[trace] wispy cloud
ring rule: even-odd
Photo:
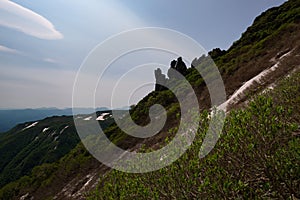
[[[15,54],[20,54],[20,52],[18,50],[6,47],[7,46],[0,45],[0,52],[10,53]]]
[[[29,35],[42,39],[47,39],[51,40],[58,39],[62,39],[63,35],[55,29],[54,25],[48,20],[42,16],[34,12],[33,11],[13,2],[8,0],[0,0],[0,25],[17,30]]]
[[[54,64],[56,64],[60,62],[56,60],[51,58],[46,58],[42,60],[45,62],[51,63]]]

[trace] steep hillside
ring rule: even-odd
[[[101,177],[97,188],[89,194],[87,199],[258,199],[262,198],[271,199],[300,199],[300,111],[300,69],[288,78],[284,78],[273,90],[266,91],[264,95],[257,96],[251,101],[246,109],[238,109],[233,111],[227,117],[221,138],[211,153],[203,159],[199,159],[199,152],[209,123],[208,112],[203,112],[200,117],[200,128],[197,133],[196,138],[192,146],[181,158],[171,165],[158,171],[140,174],[130,174],[114,170]]]
[[[300,61],[300,2],[296,0],[290,0],[279,7],[270,9],[257,18],[237,42],[226,52],[216,48],[209,53],[222,73],[229,101],[219,106],[226,106],[229,110],[223,133],[214,150],[203,159],[199,159],[199,150],[209,122],[209,114],[210,104],[208,91],[202,78],[193,68],[187,69],[185,76],[189,80],[197,94],[202,112],[200,118],[200,126],[192,147],[177,161],[171,165],[158,171],[144,174],[129,174],[109,169],[94,159],[80,144],[56,163],[44,164],[33,169],[32,173],[4,186],[0,191],[0,199],[17,199],[21,198],[50,199],[162,199],[237,198],[274,198],[287,199],[300,198],[299,190],[300,186],[300,162],[299,139],[300,115],[299,111],[300,99],[300,75],[299,71]],[[123,133],[114,123],[105,131],[110,140],[124,149],[142,151],[151,151],[165,145],[173,137],[177,127],[180,115],[178,102],[170,90],[158,90],[150,93],[134,107],[130,111],[133,120],[140,125],[146,125],[149,121],[149,106],[156,104],[162,104],[167,110],[167,122],[161,132],[154,137],[145,139],[134,138]],[[192,62],[196,66],[205,66],[209,57],[200,55]]]
[[[33,168],[44,163],[51,163],[57,161],[66,154],[78,144],[80,140],[77,134],[72,116],[57,116],[46,118],[42,120],[25,123],[19,125],[7,132],[0,135],[0,153],[1,157],[0,170],[0,187],[1,187],[10,182],[30,173]],[[90,115],[77,115],[76,118],[80,118],[82,122],[82,126],[87,127],[87,130],[91,129],[90,125],[93,119]],[[109,116],[104,120],[98,122],[104,129],[114,121]],[[98,112],[97,115],[101,115],[102,112]]]

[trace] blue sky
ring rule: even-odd
[[[152,27],[159,27],[171,29],[181,32],[196,40],[208,51],[216,47],[227,49],[246,29],[260,13],[271,7],[281,5],[284,0],[229,0],[225,1],[215,0],[192,0],[188,1],[178,0],[153,0],[149,1],[127,0],[89,0],[85,1],[75,0],[30,0],[16,1],[0,0],[0,89],[1,97],[0,108],[72,107],[72,90],[77,71],[85,58],[94,47],[112,35],[135,28]],[[104,93],[99,95],[99,101],[96,106],[111,106],[108,98]],[[124,106],[127,102],[120,99],[118,106]],[[137,96],[133,103],[143,96],[145,92]],[[148,75],[153,79],[153,74]],[[83,102],[82,106],[87,106]]]

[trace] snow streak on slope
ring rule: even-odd
[[[48,130],[49,130],[49,127],[45,128],[41,131],[44,133]]]
[[[228,105],[235,104],[240,100],[240,98],[239,96],[244,94],[246,90],[250,88],[254,83],[261,83],[261,79],[270,73],[276,70],[279,66],[281,60],[285,57],[291,54],[292,51],[289,52],[280,57],[278,62],[270,68],[268,69],[266,69],[259,74],[243,84],[238,90],[234,92],[234,93],[227,101],[222,104],[218,106],[218,109],[223,110],[226,112]]]
[[[28,129],[37,125],[38,123],[39,122],[35,122],[30,125],[22,129],[22,131]]]
[[[70,126],[66,126],[60,131],[60,135],[61,134]]]
[[[86,118],[83,120],[88,121],[92,119],[92,116]]]
[[[104,121],[105,119],[103,118],[111,113],[103,113],[95,120],[100,121]]]

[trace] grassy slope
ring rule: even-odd
[[[51,163],[56,162],[65,155],[69,153],[80,142],[80,138],[78,137],[72,116],[55,116],[53,117],[49,117],[42,120],[38,121],[37,125],[27,129],[23,128],[27,126],[33,123],[33,122],[21,124],[6,133],[1,134],[0,141],[0,153],[1,157],[0,170],[0,187],[2,187],[6,184],[29,174],[35,166],[41,165],[44,163]],[[113,121],[112,119],[108,119],[100,122],[103,129],[110,125]],[[82,120],[82,126],[90,126],[91,122]],[[82,115],[83,118],[91,115]],[[43,129],[48,128],[47,131]]]
[[[223,135],[216,148],[209,156],[200,161],[198,155],[202,137],[206,129],[205,123],[203,123],[194,146],[178,161],[170,166],[157,172],[139,175],[127,174],[115,171],[104,177],[97,191],[91,195],[91,199],[175,199],[222,198],[255,197],[268,197],[291,198],[295,196],[300,197],[299,190],[300,165],[299,160],[299,123],[299,73],[292,78],[283,82],[275,91],[260,97],[250,104],[249,109],[233,111],[227,119]],[[299,27],[300,19],[300,2],[295,0],[285,3],[282,7],[272,9],[262,14],[234,45],[226,52],[213,58],[221,70],[226,86],[227,92],[230,94],[245,81],[274,64],[270,60],[274,57],[279,57],[288,51],[293,50],[299,52],[300,31]],[[280,67],[287,72],[299,64],[299,58],[290,58]],[[189,74],[194,86],[199,89],[200,97],[204,94],[201,81]]]
[[[158,197],[167,199],[172,197],[195,198],[199,195],[206,197],[245,196],[255,195],[280,196],[288,196],[294,193],[295,185],[299,188],[299,178],[294,171],[298,169],[297,161],[299,161],[298,137],[291,135],[295,128],[293,120],[299,124],[299,114],[294,112],[300,110],[294,107],[300,101],[295,97],[295,102],[291,102],[295,94],[299,94],[299,89],[293,94],[291,84],[298,86],[299,80],[295,78],[277,89],[275,95],[269,94],[270,98],[262,97],[257,100],[246,110],[233,112],[227,120],[223,136],[214,152],[200,162],[197,156],[202,136],[205,130],[207,121],[203,121],[198,137],[194,145],[180,160],[169,167],[157,172],[141,175],[131,175],[113,171],[103,178],[103,185],[99,188],[100,192],[95,191],[92,197],[101,196],[105,199],[111,197],[128,197],[132,195],[142,198]],[[271,58],[298,45],[299,47],[299,13],[300,1],[292,0],[277,8],[271,9],[256,19],[254,25],[245,32],[242,38],[238,41],[227,51],[221,55],[215,55],[214,59],[221,72],[226,84],[227,93],[231,94],[244,81],[250,78],[267,67],[272,66]],[[13,196],[18,196],[27,192],[35,194],[39,197],[50,197],[63,185],[60,180],[68,181],[68,177],[74,176],[77,170],[87,169],[93,165],[98,166],[93,158],[84,149],[80,144],[71,153],[67,155],[57,163],[50,165],[43,165],[34,169],[32,174],[8,185],[0,190],[0,199],[7,199]],[[147,115],[149,106],[155,103],[165,103],[168,111],[169,122],[162,133],[164,136],[176,127],[176,121],[178,110],[178,106],[172,95],[167,91],[158,93],[154,92],[145,97],[132,111],[132,116],[139,125],[148,121]],[[115,125],[108,129],[107,134],[122,147],[129,148],[142,141],[130,138],[121,132]],[[205,87],[200,77],[190,70],[188,77],[197,91],[201,101],[205,102]],[[160,137],[146,142],[150,147],[154,144],[162,141],[164,137]],[[295,66],[296,62],[284,63],[287,71]],[[280,141],[274,139],[277,133],[286,139]],[[294,95],[278,99],[277,96],[287,91],[286,95]],[[265,109],[271,112],[267,115],[260,109]],[[268,149],[271,144],[279,148],[275,148]],[[294,113],[288,112],[291,106]],[[282,173],[273,172],[280,169]],[[270,117],[275,113],[277,118]],[[38,178],[39,174],[43,174],[42,178]],[[280,111],[280,105],[285,111]],[[281,158],[288,159],[281,162]],[[205,119],[205,111],[202,118]],[[291,165],[286,163],[296,163]],[[122,142],[126,139],[126,143]]]
[[[171,165],[158,171],[142,174],[129,174],[114,170],[102,178],[97,190],[91,193],[89,199],[175,199],[240,198],[279,198],[286,199],[300,196],[300,115],[300,71],[291,77],[282,81],[276,89],[254,99],[247,108],[232,111],[226,120],[222,136],[213,151],[202,160],[198,157],[202,139],[207,129],[207,113],[203,113],[201,117],[201,127],[191,148],[177,161]]]
[[[63,117],[53,117],[40,120],[36,126],[24,130],[23,128],[32,123],[26,123],[19,125],[10,131],[2,134],[0,138],[0,152],[1,156],[0,173],[0,187],[23,176],[31,171],[33,167],[41,164],[54,162],[58,160],[76,146],[80,140],[76,133],[73,123],[73,118],[71,117],[61,116]],[[43,128],[50,128],[47,131],[43,132]],[[68,126],[69,128],[63,129]]]
[[[300,144],[299,131],[300,115],[299,111],[300,107],[300,72],[283,81],[272,91],[255,99],[247,109],[233,111],[227,119],[223,134],[212,153],[200,161],[198,154],[202,139],[207,127],[207,111],[201,115],[201,126],[192,147],[176,162],[170,166],[155,172],[136,175],[119,172],[114,170],[103,177],[98,189],[89,194],[89,199],[168,199],[172,198],[183,199],[214,198],[263,197],[277,197],[286,198],[294,196],[299,197],[300,177],[300,153],[299,148]],[[56,189],[61,189],[60,180],[67,181],[69,176],[75,173],[79,176],[94,165],[99,165],[80,144],[56,164],[46,164],[34,168],[33,173],[9,184],[0,191],[0,199],[9,199],[13,196],[20,194],[33,193],[43,198],[50,197]]]

